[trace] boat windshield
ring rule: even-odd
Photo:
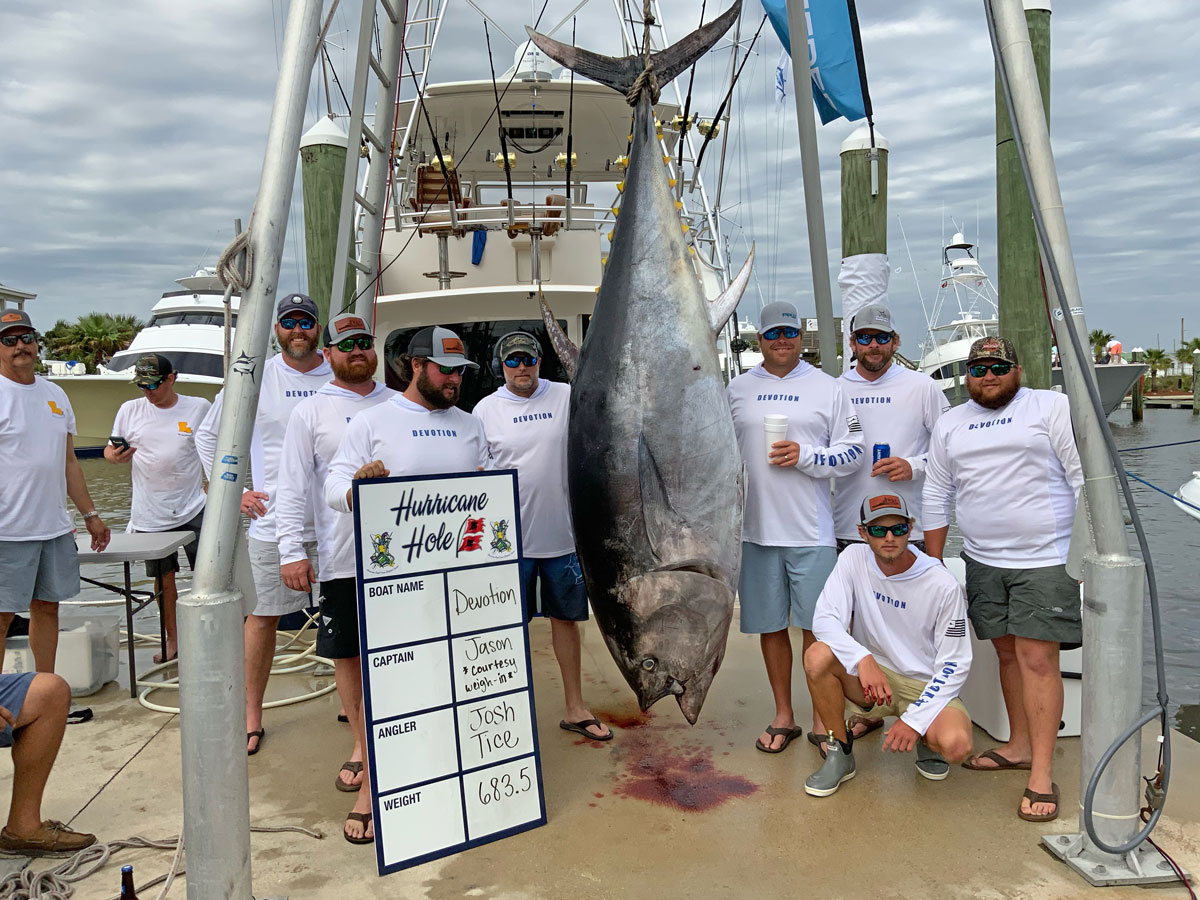
[[[208,376],[223,379],[223,354],[213,353],[182,351],[168,351],[161,354],[169,359],[177,372],[181,374]],[[106,366],[111,371],[122,371],[133,367],[143,351],[126,351],[116,354]]]
[[[185,324],[190,325],[209,325],[224,326],[224,312],[167,312],[159,314],[152,315],[147,327]],[[234,312],[231,316],[231,326],[236,328],[238,315]]]

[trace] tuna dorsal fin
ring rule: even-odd
[[[754,247],[752,246],[749,256],[736,277],[722,294],[709,303],[709,317],[714,335],[718,335],[738,305],[750,278],[754,256]]]
[[[617,58],[595,53],[575,46],[563,44],[526,26],[526,30],[530,38],[548,56],[579,74],[626,94],[631,90],[636,79],[645,66],[641,56]],[[740,12],[741,0],[737,0],[732,7],[720,16],[664,50],[651,54],[651,60],[658,83],[665,86],[711,48],[736,20]]]
[[[641,492],[643,519],[651,551],[660,560],[665,558],[664,548],[672,537],[680,534],[688,525],[673,506],[658,465],[643,433],[639,437],[639,480]]]
[[[543,298],[540,302],[543,321],[546,327],[552,345],[565,370],[569,381],[573,381],[576,376],[580,351],[563,331],[553,313]]]

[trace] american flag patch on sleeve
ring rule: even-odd
[[[953,638],[966,636],[966,619],[957,619],[950,622],[945,635]]]
[[[862,429],[859,419],[856,415],[852,415],[847,419],[848,429],[850,433],[861,433]]]

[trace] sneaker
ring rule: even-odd
[[[848,752],[843,750],[842,746],[831,734],[828,739],[826,756],[822,767],[806,779],[804,787],[806,794],[817,797],[824,797],[835,793],[841,784],[855,776],[856,770],[852,749]]]
[[[948,775],[950,766],[943,757],[931,749],[922,740],[917,742],[915,767],[921,776],[929,780],[936,781],[944,780]]]
[[[47,820],[42,822],[37,832],[25,837],[15,835],[6,828],[0,829],[0,855],[12,857],[28,857],[32,858],[49,857],[62,858],[69,857],[96,842],[96,835],[73,831],[64,824],[53,820]]]

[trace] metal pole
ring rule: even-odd
[[[1144,564],[1129,554],[1114,467],[1103,438],[1102,424],[1086,392],[1086,380],[1096,376],[1065,333],[1058,343],[1085,482],[1084,488],[1094,542],[1083,561],[1083,675],[1081,784],[1084,790],[1103,753],[1141,713],[1141,701]],[[1039,234],[1042,255],[1055,261],[1070,316],[1066,326],[1074,327],[1085,348],[1087,331],[1030,40],[1021,0],[984,0],[994,29],[1001,78],[1008,77],[1014,138],[1022,143],[1032,189],[1031,199],[1044,223],[1045,234]],[[1128,841],[1139,831],[1140,742],[1131,740],[1120,749],[1104,773],[1094,799],[1096,836],[1113,847]],[[1130,853],[1121,858],[1100,851],[1084,833],[1064,841],[1060,834],[1044,839],[1051,850],[1061,855],[1093,884],[1109,882],[1138,868]],[[1052,304],[1060,304],[1051,282]]]
[[[833,314],[827,244],[821,190],[814,109],[811,93],[811,72],[809,62],[800,48],[807,47],[807,40],[801,37],[808,34],[802,0],[787,0],[787,17],[792,50],[791,55],[796,102],[806,215],[816,317],[818,321],[818,339],[822,370],[834,378],[841,374],[838,359],[838,343]]]
[[[270,120],[260,186],[250,224],[253,271],[240,305],[233,360],[226,384],[221,421],[192,591],[179,597],[181,747],[185,840],[188,853],[187,894],[190,900],[248,900],[252,897],[247,757],[243,745],[245,702],[242,596],[232,585],[235,539],[241,526],[240,502],[248,468],[250,440],[272,321],[275,295],[297,165],[298,149],[322,11],[322,0],[296,0],[287,21],[276,96]]]
[[[1192,391],[1192,416],[1200,416],[1200,381],[1197,380],[1197,373],[1200,368],[1200,349],[1193,350],[1192,360],[1193,370],[1192,374],[1193,378]]]
[[[1144,415],[1144,398],[1143,385],[1144,375],[1138,378],[1135,382],[1132,389],[1132,421],[1138,422],[1143,421]],[[1131,354],[1131,359],[1134,364],[1140,363],[1142,358],[1142,351],[1136,348]]]

